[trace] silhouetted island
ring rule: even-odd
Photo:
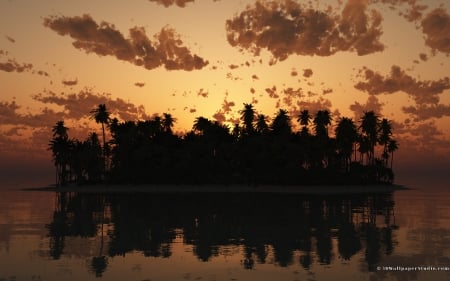
[[[172,129],[176,120],[171,114],[156,115],[148,120],[120,121],[116,118],[111,119],[105,104],[101,104],[90,112],[92,118],[102,126],[102,141],[94,131],[84,140],[69,138],[68,130],[63,121],[58,121],[53,128],[53,137],[49,144],[56,170],[56,184],[60,186],[69,183],[83,184],[100,183],[116,184],[229,185],[330,185],[391,184],[395,178],[392,168],[394,152],[399,148],[397,142],[393,139],[391,122],[385,118],[381,118],[372,111],[366,112],[357,125],[351,118],[343,117],[336,121],[332,135],[329,134],[333,120],[328,110],[320,110],[313,116],[306,110],[301,111],[297,118],[300,128],[297,132],[293,130],[291,119],[286,110],[280,109],[273,118],[257,113],[252,104],[244,104],[244,108],[240,111],[240,123],[236,123],[232,129],[223,124],[200,116],[196,118],[191,131],[184,134],[174,134]],[[109,130],[111,138],[107,141],[105,130]]]

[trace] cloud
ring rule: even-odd
[[[432,11],[422,20],[421,24],[423,33],[426,35],[426,39],[425,43],[431,48],[450,55],[450,16],[443,8],[439,8]]]
[[[298,75],[298,72],[294,69],[292,69],[290,74],[293,78],[294,77]]]
[[[415,116],[414,121],[425,120],[432,118],[441,118],[446,116],[450,116],[450,105],[439,104],[435,104],[433,105],[426,105],[412,106],[408,106],[402,107],[403,112]]]
[[[239,68],[239,65],[231,64],[228,66],[231,70]]]
[[[145,85],[145,83],[141,82],[136,82],[133,84],[137,87],[144,87]]]
[[[75,80],[62,80],[62,84],[66,86],[73,86],[78,84],[78,79],[73,79]]]
[[[253,74],[252,77],[253,80],[259,80],[259,77],[255,74]]]
[[[246,10],[226,21],[227,38],[230,45],[239,49],[249,51],[256,56],[264,49],[268,50],[276,60],[286,60],[291,54],[302,55],[308,55],[329,56],[341,51],[355,52],[359,55],[365,55],[385,50],[384,46],[379,40],[382,33],[381,27],[382,17],[380,13],[374,10],[368,11],[367,6],[367,1],[359,0],[349,0],[343,9],[341,15],[336,15],[332,10],[320,11],[309,8],[305,8],[295,1],[291,0],[284,1],[258,1],[252,6],[248,6]]]
[[[78,120],[78,119],[87,118],[90,114],[90,110],[94,108],[99,104],[106,104],[109,112],[114,115],[123,120],[130,120],[145,119],[149,117],[145,112],[145,108],[141,105],[137,106],[120,98],[112,99],[110,95],[105,93],[94,93],[89,89],[83,89],[77,93],[65,94],[57,94],[53,92],[40,93],[32,96],[34,100],[47,104],[53,104],[63,107],[64,119],[68,118]]]
[[[270,98],[274,98],[275,99],[279,98],[279,95],[277,94],[277,90],[276,86],[271,87],[273,88],[267,88],[264,90],[268,93]]]
[[[5,62],[0,62],[0,70],[7,72],[15,72],[19,73],[26,72],[39,75],[42,76],[47,76],[48,78],[49,74],[45,71],[41,70],[35,70],[33,69],[33,65],[30,63],[19,63],[14,59],[9,59]]]
[[[311,77],[313,74],[313,73],[312,69],[304,69],[303,76],[307,78]]]
[[[419,57],[422,61],[427,61],[428,59],[428,58],[427,54],[423,53],[421,53],[420,52]]]
[[[202,88],[198,91],[197,96],[201,96],[202,97],[207,98],[209,94],[209,92],[204,90],[203,88]]]
[[[358,102],[353,103],[355,104],[350,105],[349,109],[354,112],[355,120],[359,121],[364,114],[365,112],[372,111],[379,115],[381,114],[384,105],[385,104],[380,102],[376,96],[369,96],[365,104],[361,104]]]
[[[158,67],[163,66],[168,70],[184,70],[189,71],[197,69],[201,69],[207,65],[208,61],[192,53],[187,47],[183,46],[183,42],[175,30],[167,26],[162,28],[160,32],[154,35],[153,41],[148,38],[143,27],[134,27],[129,30],[129,38],[125,38],[123,34],[116,30],[115,26],[106,22],[96,23],[90,15],[86,14],[82,16],[68,17],[48,17],[44,19],[44,26],[48,27],[62,36],[68,35],[75,40],[72,44],[75,48],[83,50],[87,53],[94,53],[100,56],[113,56],[120,60],[126,61],[150,70]]]
[[[8,41],[12,43],[15,43],[17,41],[15,39],[9,36],[5,36]]]
[[[417,104],[437,104],[439,101],[439,95],[443,93],[446,90],[450,89],[450,79],[447,77],[437,80],[428,80],[420,81],[408,75],[398,66],[391,66],[391,71],[389,75],[384,77],[380,74],[374,71],[364,67],[361,71],[365,80],[364,82],[358,82],[355,86],[356,89],[367,92],[371,95],[390,94],[400,91],[404,92],[411,96]]]
[[[150,2],[154,2],[160,5],[162,5],[167,8],[168,7],[173,5],[177,5],[179,7],[185,7],[187,3],[192,2],[194,2],[194,0],[149,0]]]
[[[318,98],[320,99],[314,100],[303,100],[297,101],[297,105],[300,110],[298,110],[298,114],[301,110],[308,110],[311,114],[315,114],[317,111],[322,110],[329,110],[333,106],[332,105],[331,101],[322,97]]]

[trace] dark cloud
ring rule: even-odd
[[[160,32],[155,35],[153,41],[147,36],[143,27],[134,27],[129,30],[129,38],[125,38],[123,34],[116,30],[115,26],[106,22],[96,23],[90,15],[86,14],[82,16],[70,17],[49,17],[44,19],[44,26],[48,27],[62,36],[68,35],[75,40],[72,45],[76,48],[83,50],[87,53],[94,53],[100,56],[113,56],[120,60],[126,61],[150,70],[162,66],[169,70],[184,70],[189,71],[203,68],[209,63],[202,58],[192,53],[188,48],[183,46],[183,42],[176,33],[175,30],[167,26],[162,28]]]
[[[66,86],[73,86],[78,84],[78,79],[73,79],[75,80],[62,80],[62,84]]]
[[[259,77],[255,74],[253,74],[252,77],[253,80],[259,80]]]
[[[360,82],[355,85],[355,88],[366,92],[372,95],[387,94],[391,94],[399,91],[403,91],[413,98],[416,104],[437,104],[439,101],[439,95],[443,93],[446,90],[450,89],[450,79],[447,77],[434,81],[428,80],[420,81],[408,75],[398,66],[393,65],[391,69],[391,73],[387,76],[384,77],[380,74],[367,68],[362,68],[364,82]]]
[[[239,68],[239,65],[232,64],[228,66],[231,70]]]
[[[145,85],[145,83],[141,82],[137,82],[133,84],[137,87],[144,87]]]
[[[390,5],[390,9],[393,10],[397,10],[399,11],[399,15],[404,17],[406,19],[411,22],[415,22],[421,19],[423,15],[423,11],[427,9],[429,7],[426,5],[422,5],[417,3],[417,0],[369,0],[370,5],[371,4],[375,4],[379,3],[386,4]],[[404,5],[410,6],[408,8],[404,8]]]
[[[298,72],[294,69],[293,68],[290,75],[293,77],[297,76],[298,74]]]
[[[380,13],[374,10],[368,11],[367,6],[367,1],[357,0],[348,0],[340,16],[331,11],[320,11],[309,8],[305,8],[295,1],[291,0],[285,1],[258,1],[252,6],[248,6],[247,9],[226,22],[227,36],[228,41],[231,45],[240,49],[249,51],[255,55],[259,55],[262,49],[266,49],[273,54],[274,59],[282,61],[292,54],[305,55],[329,56],[341,51],[355,52],[359,55],[364,55],[385,50],[384,46],[379,40],[382,33],[381,28],[382,17]]]
[[[313,74],[313,73],[312,69],[304,69],[303,74],[304,77],[308,78],[312,76]]]
[[[439,8],[432,11],[422,20],[421,24],[423,33],[426,35],[426,45],[435,50],[448,54],[450,54],[450,16],[444,8]]]

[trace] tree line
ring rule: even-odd
[[[273,118],[257,112],[252,104],[245,104],[240,112],[240,122],[235,124],[233,128],[201,116],[196,118],[191,130],[183,134],[175,134],[172,129],[177,119],[167,112],[147,120],[120,121],[116,118],[111,118],[105,104],[101,104],[89,112],[91,118],[101,125],[102,132],[101,141],[97,133],[91,132],[84,141],[68,137],[68,129],[61,119],[52,129],[53,136],[49,144],[56,170],[56,185],[63,185],[70,182],[82,183],[111,182],[117,183],[194,184],[289,184],[297,185],[312,184],[353,184],[392,183],[394,179],[393,166],[394,153],[398,148],[398,143],[393,137],[391,120],[379,117],[372,111],[365,112],[360,120],[356,122],[346,116],[333,121],[329,110],[320,110],[313,115],[306,109],[302,110],[298,116],[291,117],[286,110],[280,108]],[[293,119],[298,122],[300,129],[294,130]],[[111,139],[106,139],[106,129],[110,132]],[[331,129],[335,133],[330,135]]]

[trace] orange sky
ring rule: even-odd
[[[89,132],[100,128],[88,120],[89,111],[99,103],[106,103],[111,112],[120,119],[142,119],[157,113],[169,112],[177,118],[176,131],[190,130],[195,117],[202,116],[231,124],[236,122],[243,103],[253,103],[259,112],[272,116],[280,108],[288,109],[293,119],[301,109],[314,110],[328,108],[336,119],[343,115],[357,119],[364,110],[372,110],[394,121],[394,132],[400,144],[399,159],[403,166],[416,160],[434,162],[437,156],[442,163],[450,163],[450,59],[450,5],[448,1],[388,0],[296,1],[174,0],[108,1],[24,1],[10,0],[0,2],[0,153],[1,167],[7,166],[14,160],[26,158],[30,162],[48,161],[50,153],[45,150],[50,136],[50,128],[60,119],[66,120],[71,136],[83,138]]]

